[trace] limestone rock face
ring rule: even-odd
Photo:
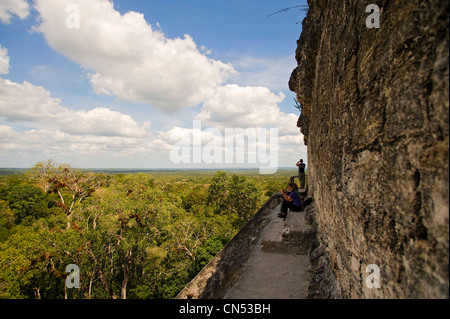
[[[448,1],[398,0],[394,1],[382,0],[376,2],[380,9],[380,28],[366,27],[366,19],[371,13],[366,11],[367,2],[355,0],[330,1],[326,0],[309,0],[309,12],[303,23],[303,29],[296,52],[298,67],[293,71],[289,84],[290,90],[295,91],[303,109],[298,124],[308,146],[308,178],[315,203],[314,223],[317,228],[318,250],[323,253],[318,264],[322,268],[321,279],[335,286],[327,295],[337,298],[448,298],[449,198],[449,56]],[[380,271],[380,288],[370,288],[366,282],[366,266],[376,264]]]

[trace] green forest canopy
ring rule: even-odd
[[[31,170],[24,173],[0,176],[0,298],[86,298],[90,299],[111,298],[173,298],[245,224],[273,193],[284,187],[290,176],[295,174],[295,170],[283,170],[273,175],[260,175],[251,171],[224,172],[192,171],[137,173],[92,172],[73,168],[66,164],[58,165],[50,161],[37,163]],[[80,268],[80,285],[78,289],[66,288],[66,267],[73,264]]]

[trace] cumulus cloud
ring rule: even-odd
[[[83,134],[83,132],[88,132],[95,135],[112,136],[142,137],[147,135],[150,122],[146,122],[141,126],[138,125],[130,115],[125,114],[102,107],[100,107],[87,111],[76,111],[72,119],[67,119],[64,121],[66,124],[66,131],[69,132],[79,134]]]
[[[241,85],[225,83],[236,72],[232,65],[209,58],[210,50],[204,47],[198,48],[194,40],[188,35],[178,38],[170,39],[165,36],[157,22],[154,28],[144,19],[144,15],[136,12],[119,13],[110,0],[34,0],[34,6],[39,14],[38,24],[33,30],[42,33],[50,47],[86,69],[92,87],[97,94],[113,95],[126,101],[147,103],[167,113],[202,104],[201,111],[193,118],[202,122],[202,129],[177,127],[151,135],[149,122],[139,124],[129,115],[103,107],[85,110],[73,110],[63,106],[61,100],[52,96],[44,87],[34,85],[26,81],[20,84],[0,77],[0,119],[9,125],[0,125],[0,149],[2,160],[15,165],[18,157],[28,164],[50,157],[73,163],[72,159],[85,159],[88,167],[122,165],[152,167],[157,163],[161,166],[169,167],[177,164],[170,162],[169,156],[173,153],[175,144],[182,145],[173,137],[189,136],[190,147],[195,135],[200,136],[201,146],[217,147],[218,153],[224,154],[231,138],[224,135],[225,128],[257,129],[277,127],[280,163],[286,154],[295,154],[301,147],[301,137],[296,127],[297,115],[282,112],[278,106],[285,98],[284,93],[273,93],[268,87],[275,89],[279,73],[265,67],[267,61],[246,58],[239,61],[238,66],[249,73],[235,77]],[[0,0],[0,22],[9,24],[12,14],[25,19],[30,12],[26,1]],[[248,156],[256,156],[256,151],[268,146],[268,140],[257,140],[243,148]],[[0,74],[9,74],[9,59],[7,50],[0,45]],[[25,124],[33,128],[26,131],[16,130],[15,123]],[[79,29],[76,23],[70,25],[78,17],[71,15],[79,9]]]
[[[52,48],[91,71],[90,80],[96,93],[114,95],[123,100],[147,103],[168,113],[190,106],[198,105],[212,96],[217,86],[221,85],[234,71],[233,66],[209,58],[198,49],[193,39],[188,34],[181,38],[169,39],[158,29],[154,29],[144,18],[143,13],[129,12],[122,15],[115,10],[112,2],[105,0],[80,0],[76,2],[80,20],[79,28],[67,28],[66,23],[71,14],[65,11],[74,0],[35,0],[35,7],[41,18],[41,23],[35,29],[43,34],[48,43]]]
[[[131,156],[137,152],[142,151],[143,144],[140,139],[114,136],[115,137],[87,135],[89,136],[74,135],[56,130],[39,130],[17,131],[10,127],[4,125],[0,127],[0,149],[4,156],[15,157],[22,156],[26,158],[32,157],[36,154],[36,160],[53,157],[62,158],[78,158],[81,156],[89,156],[97,159],[102,156],[115,157]]]
[[[297,116],[293,114],[287,114],[281,111],[278,104],[284,100],[285,96],[282,92],[275,94],[265,87],[260,87],[248,86],[244,87],[233,84],[219,87],[211,98],[205,102],[201,111],[195,119],[201,120],[204,124],[219,128],[234,127],[240,127],[244,128],[253,127],[279,127],[282,134],[292,132],[292,126],[296,127]]]
[[[10,61],[8,54],[7,49],[3,47],[0,44],[0,74],[8,74],[9,72],[9,59]]]
[[[39,161],[50,158],[77,166],[88,168],[104,168],[113,167],[120,168],[141,167],[146,168],[158,166],[167,167],[171,165],[169,156],[170,146],[159,140],[150,140],[143,138],[112,136],[78,135],[64,132],[59,130],[37,129],[25,131],[18,131],[7,125],[0,125],[0,150],[2,163],[14,163],[9,165],[24,167],[30,166]]]
[[[8,121],[13,122],[21,121],[35,123],[54,128],[59,129],[64,132],[83,135],[113,136],[140,137],[147,135],[150,123],[146,122],[140,127],[129,115],[125,114],[105,108],[97,108],[87,111],[83,110],[79,111],[74,111],[60,105],[60,100],[51,96],[50,93],[41,86],[35,86],[26,81],[22,84],[13,82],[9,80],[0,78],[0,94],[2,97],[0,100],[0,116]]]
[[[12,15],[17,15],[19,18],[24,19],[28,17],[30,10],[27,0],[0,0],[0,19],[1,23],[6,24],[10,24]]]
[[[5,125],[0,125],[0,140],[3,140],[14,136],[15,135],[15,131],[10,127]]]
[[[52,122],[68,115],[69,110],[65,109],[59,105],[60,100],[50,96],[50,92],[46,91],[42,86],[35,86],[26,81],[21,84],[13,82],[7,79],[0,79],[0,94],[2,98],[0,101],[0,116],[10,121],[25,121],[34,122],[42,119],[46,119],[50,122]]]
[[[224,85],[225,80],[236,72],[231,64],[227,64],[208,58],[206,48],[198,49],[193,39],[188,34],[182,38],[168,39],[155,22],[156,29],[145,20],[143,14],[135,12],[128,12],[123,15],[115,9],[112,2],[105,0],[80,0],[76,1],[79,11],[80,23],[79,28],[72,29],[65,26],[70,13],[65,11],[73,0],[35,0],[35,6],[42,20],[36,29],[43,34],[51,47],[91,71],[90,80],[94,90],[98,93],[114,95],[124,100],[136,102],[145,102],[166,112],[176,111],[188,106],[203,104],[201,112],[196,118],[213,127],[288,127],[287,121],[296,121],[296,115],[282,113],[277,105],[285,98],[283,93],[274,94],[267,87],[255,86]],[[266,61],[247,59],[240,59],[240,65],[262,65]]]

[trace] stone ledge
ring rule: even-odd
[[[305,212],[290,212],[284,222],[282,219],[276,219],[272,220],[272,224],[267,233],[264,234],[261,243],[261,250],[265,252],[285,254],[299,254],[303,255],[307,254],[315,237],[315,233],[312,227],[305,224]],[[278,210],[274,210],[274,214],[278,214]]]
[[[223,248],[197,275],[177,296],[176,299],[222,299],[228,288],[234,285],[239,278],[253,248],[259,241],[262,231],[270,222],[269,216],[273,209],[281,203],[282,198],[281,193],[275,193],[260,209],[254,216]]]

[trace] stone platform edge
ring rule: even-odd
[[[228,288],[232,287],[238,279],[253,248],[257,243],[262,231],[270,222],[269,216],[272,210],[282,202],[282,194],[279,192],[271,196],[271,197],[248,222],[222,249],[193,279],[193,280],[182,289],[175,299],[222,299],[226,293]]]

